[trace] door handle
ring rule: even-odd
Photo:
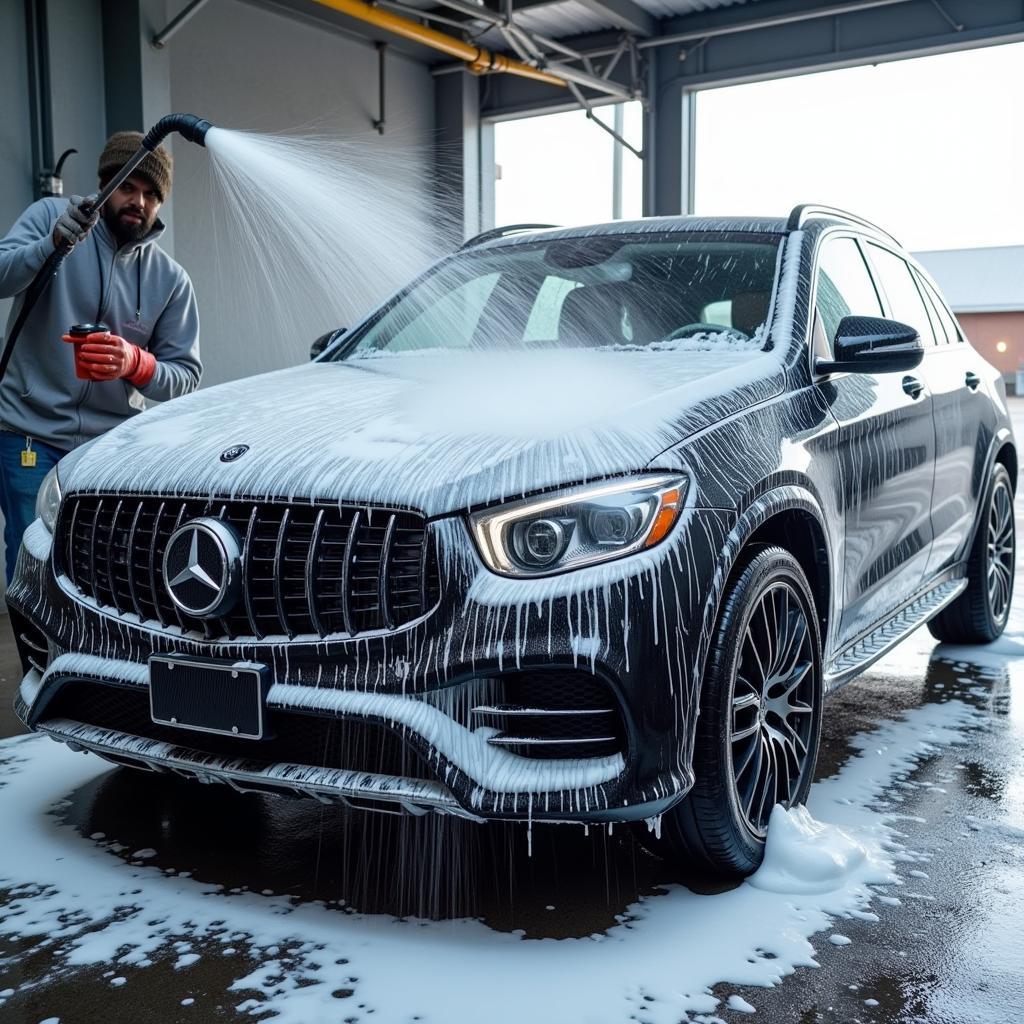
[[[965,375],[965,385],[973,391],[977,389],[981,383],[981,378],[976,374],[971,371],[967,371]]]
[[[917,399],[924,390],[924,384],[916,378],[911,376],[905,376],[902,381],[902,385],[904,392],[914,399]]]

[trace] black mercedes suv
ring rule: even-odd
[[[8,597],[25,670],[15,708],[28,727],[112,761],[255,790],[303,794],[362,807],[542,822],[648,821],[668,856],[736,876],[759,864],[772,807],[805,799],[817,756],[824,696],[925,622],[939,640],[984,644],[1004,630],[1013,589],[1017,458],[1000,377],[967,341],[931,279],[885,231],[842,211],[803,205],[785,219],[656,219],[567,230],[500,230],[466,243],[351,330],[336,332],[311,364],[212,388],[143,414],[66,457],[44,485]]]

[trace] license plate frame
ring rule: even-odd
[[[209,658],[162,654],[149,657],[149,692],[151,720],[156,724],[186,731],[201,732],[241,739],[260,740],[266,736],[266,698],[270,683],[267,666],[251,662],[231,662]]]

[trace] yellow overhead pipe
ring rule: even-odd
[[[425,45],[465,62],[472,73],[481,74],[490,71],[507,73],[563,87],[568,85],[562,78],[524,63],[473,45],[455,37],[435,30],[403,16],[373,6],[363,0],[314,0],[322,5],[415,42]]]

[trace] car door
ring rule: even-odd
[[[836,640],[840,648],[858,638],[912,597],[923,581],[932,539],[930,511],[935,442],[930,392],[913,371],[909,373],[832,374],[819,385],[838,423],[836,446],[842,509],[845,521],[844,600]],[[885,312],[857,239],[847,235],[826,236],[819,257],[815,298],[816,322],[829,355],[840,319],[847,315],[885,316]]]
[[[938,574],[965,556],[972,534],[978,505],[986,483],[987,454],[996,426],[995,409],[983,382],[982,357],[965,339],[948,308],[930,282],[915,269],[915,280],[933,316],[937,344],[925,359],[924,377],[933,396],[936,432],[936,465],[932,501],[933,549],[928,565],[928,575]]]

